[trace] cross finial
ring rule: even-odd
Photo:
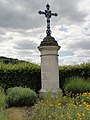
[[[55,13],[51,13],[53,12],[50,10],[49,11],[50,5],[48,3],[46,6],[47,10],[46,8],[45,12],[40,11],[37,13],[41,14],[39,15],[44,14],[47,19],[47,28],[46,32],[47,36],[51,36],[50,23],[50,18],[53,16],[57,16],[59,14]]]

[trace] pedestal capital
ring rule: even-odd
[[[58,44],[54,37],[50,36],[46,36],[41,43],[40,46],[58,46]]]
[[[46,50],[50,51],[54,50],[57,51],[62,47],[60,46],[40,46],[38,47],[39,51],[48,51]]]

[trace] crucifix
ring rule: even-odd
[[[50,6],[48,3],[46,6],[47,10],[46,8],[45,12],[41,11],[37,12],[41,15],[42,14],[44,14],[47,19],[47,28],[46,32],[47,36],[51,36],[50,23],[50,18],[53,16],[58,16],[58,14],[57,13],[53,13],[51,12],[53,11],[49,10]]]

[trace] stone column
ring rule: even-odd
[[[40,91],[40,95],[43,96],[43,94],[47,92],[48,91],[50,91],[55,94],[56,93],[59,91],[61,91],[61,89],[59,87],[59,77],[58,62],[58,51],[60,48],[60,47],[53,37],[49,36],[46,36],[43,40],[38,48],[41,53],[41,81],[42,89]]]

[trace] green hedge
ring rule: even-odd
[[[40,66],[36,65],[37,64],[27,63],[20,63],[16,64],[1,64],[0,67],[0,85],[4,87],[3,88],[7,89],[7,88],[11,87],[18,86],[28,87],[36,91],[36,92],[40,90],[41,88],[41,71]],[[61,82],[60,86],[63,91],[63,86],[67,78],[74,76],[79,76],[85,78],[90,78],[90,63],[86,63],[84,64],[72,66],[60,66],[59,68],[60,84]]]
[[[21,63],[19,64],[14,64],[16,65],[9,64],[5,65],[7,64],[1,64],[0,67],[0,85],[5,89],[12,87],[13,87],[17,86],[28,87],[36,91],[36,92],[41,89],[41,77],[40,70],[40,66],[36,65],[37,64],[25,63]]]

